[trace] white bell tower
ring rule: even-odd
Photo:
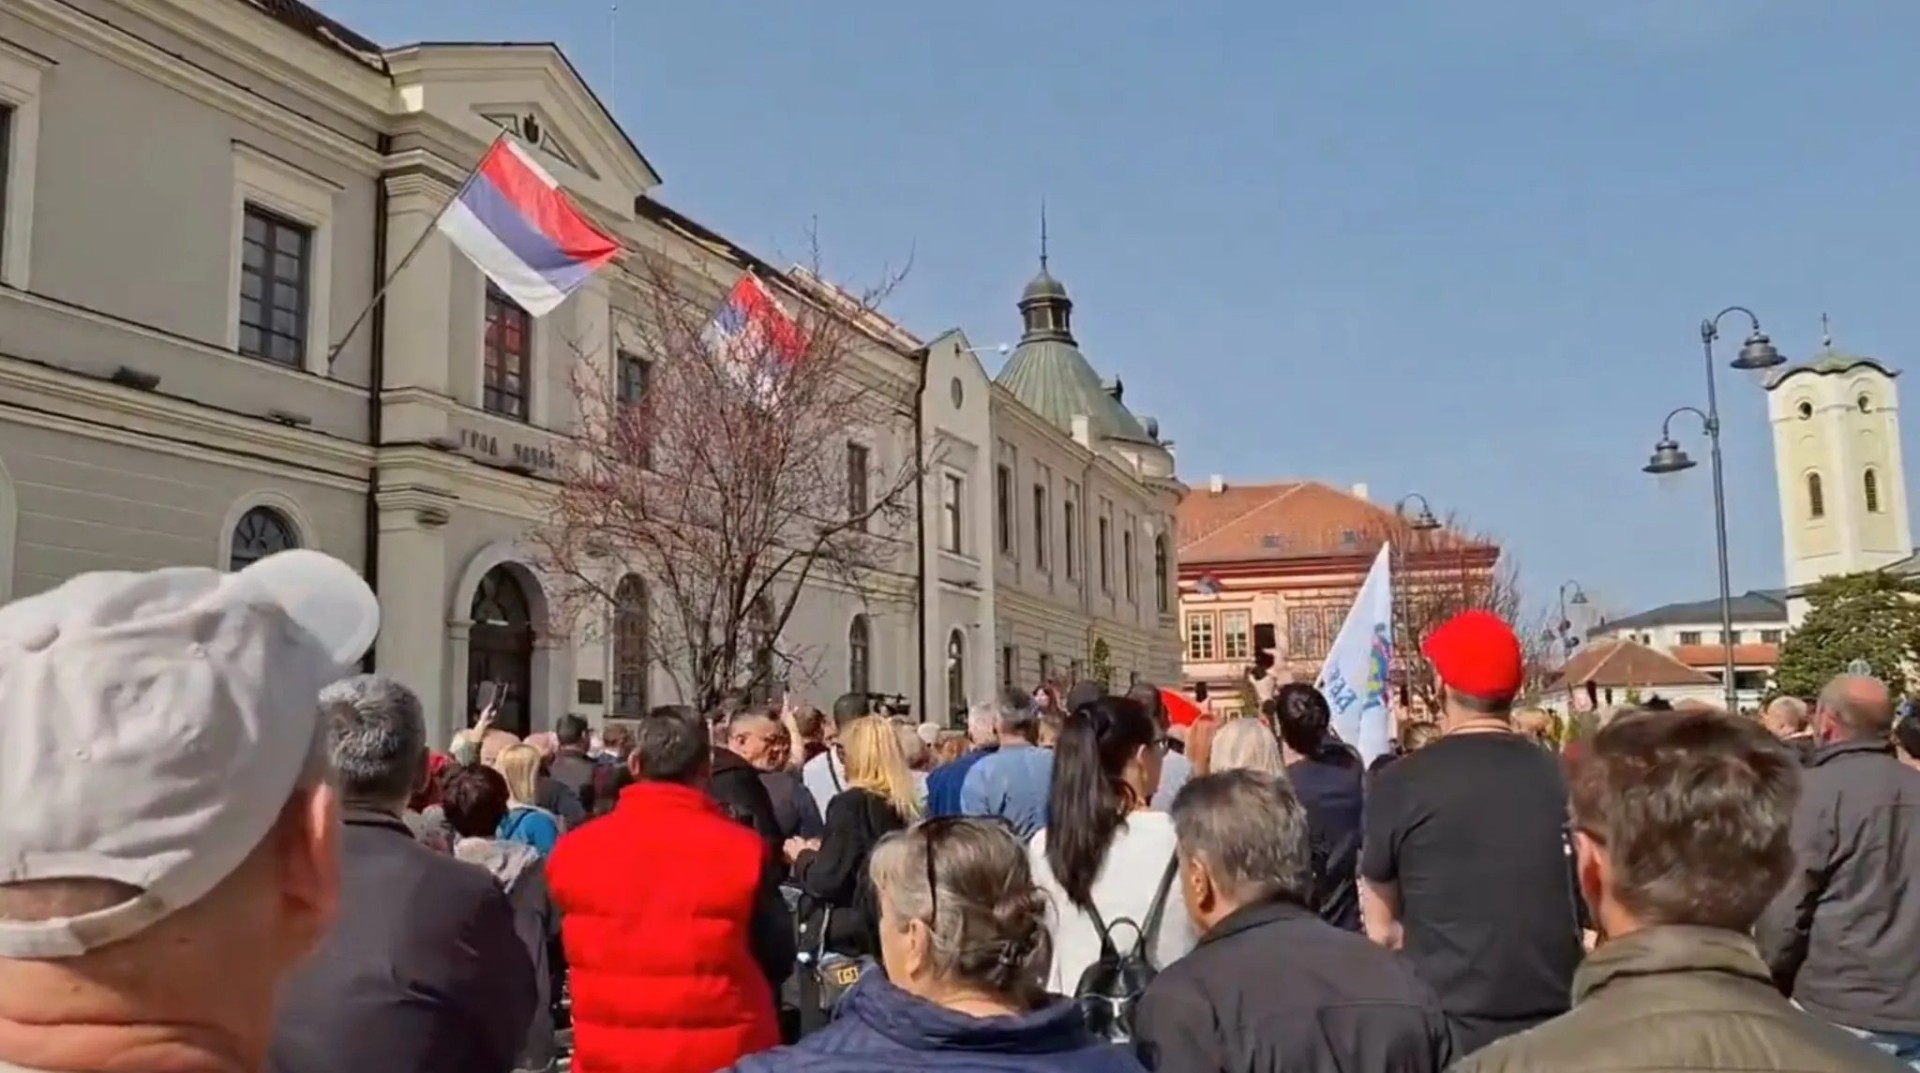
[[[1789,595],[1789,619],[1796,626],[1805,612],[1805,601],[1793,598],[1796,591],[1826,577],[1882,567],[1913,555],[1899,427],[1896,371],[1875,359],[1836,351],[1829,337],[1813,361],[1779,370],[1767,382],[1783,538],[1784,578]]]

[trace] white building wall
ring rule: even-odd
[[[569,377],[581,358],[609,347],[614,283],[604,275],[535,326],[528,420],[513,420],[481,410],[483,277],[428,228],[497,129],[497,113],[539,117],[542,161],[586,208],[633,243],[710,263],[714,252],[635,218],[632,200],[659,182],[558,54],[543,46],[423,46],[390,55],[392,76],[244,5],[144,0],[117,5],[110,25],[61,0],[20,0],[0,7],[0,105],[14,109],[0,222],[0,597],[42,591],[84,570],[228,565],[235,522],[252,506],[274,510],[294,538],[375,574],[385,617],[374,660],[421,692],[436,741],[467,719],[474,591],[491,569],[513,574],[534,610],[528,717],[536,731],[569,710],[604,717],[611,698],[610,632],[603,621],[561,622],[553,579],[540,577],[526,535],[542,518],[552,455],[573,419]],[[894,576],[865,600],[819,583],[803,594],[784,635],[794,691],[822,704],[848,685],[847,629],[856,612],[871,616],[873,689],[918,693],[912,550],[905,550]],[[285,367],[237,353],[241,214],[253,202],[311,229],[309,311],[299,360]],[[343,338],[383,276],[373,254],[384,204],[388,268],[412,254],[387,291],[385,315]],[[368,390],[375,338],[385,333],[379,448],[373,447]],[[871,433],[879,453],[909,451],[906,421]],[[916,379],[904,353],[874,357],[901,386]],[[650,703],[680,699],[669,675],[650,676]],[[990,623],[990,603],[966,613],[965,624]]]

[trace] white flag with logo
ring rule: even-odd
[[[1342,741],[1357,748],[1366,764],[1390,750],[1393,732],[1389,693],[1389,669],[1392,664],[1392,607],[1389,546],[1383,544],[1347,617],[1329,652],[1316,684],[1330,704],[1334,729]]]

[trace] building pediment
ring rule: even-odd
[[[570,191],[624,217],[630,216],[633,198],[657,187],[662,179],[558,47],[548,44],[422,44],[394,50],[387,54],[402,112],[422,113],[485,144],[505,129],[518,136]]]

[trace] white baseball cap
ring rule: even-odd
[[[69,958],[126,939],[208,894],[243,862],[277,821],[321,732],[318,691],[352,671],[379,631],[379,603],[365,582],[345,563],[316,551],[289,549],[229,575],[201,567],[84,574],[50,591],[0,607],[0,884],[65,879],[112,881],[141,890],[131,901],[80,916],[42,921],[0,921],[0,959]]]

